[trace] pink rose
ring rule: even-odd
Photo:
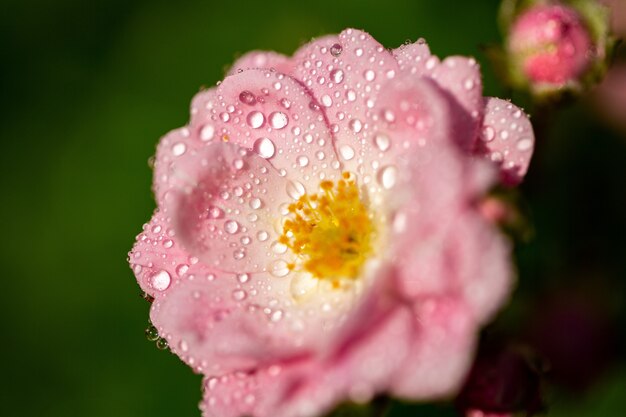
[[[274,53],[254,52],[242,57],[221,84],[194,97],[189,125],[168,133],[158,144],[153,187],[159,207],[138,238],[129,259],[141,288],[154,298],[150,319],[180,358],[205,377],[202,409],[205,416],[227,417],[244,415],[280,417],[320,415],[345,399],[363,402],[382,392],[409,399],[426,399],[447,395],[457,389],[470,365],[478,328],[492,317],[508,296],[512,285],[509,243],[479,212],[478,202],[498,176],[509,186],[520,182],[527,169],[535,139],[526,114],[505,100],[483,97],[479,67],[473,59],[452,56],[442,61],[431,55],[424,40],[389,52],[365,32],[349,29],[336,36],[326,36],[302,47],[291,59]]]
[[[578,85],[581,77],[590,67],[595,58],[592,36],[587,25],[578,11],[573,8],[561,4],[547,5],[539,4],[526,10],[517,17],[510,29],[507,48],[512,58],[514,69],[535,89],[551,89]]]

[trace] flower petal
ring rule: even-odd
[[[394,56],[367,33],[348,28],[336,36],[327,36],[306,45],[296,53],[294,59],[296,66],[295,75],[312,93],[318,103],[323,107],[335,138],[336,148],[347,170],[356,172],[359,164],[359,159],[363,156],[362,143],[368,139],[368,120],[378,92],[385,81],[394,77],[399,69]]]
[[[265,159],[282,175],[298,181],[309,191],[316,191],[320,180],[333,178],[339,174],[339,163],[335,154],[330,133],[323,113],[313,98],[299,82],[289,76],[269,70],[248,70],[228,77],[217,87],[212,99],[198,107],[211,108],[206,116],[192,119],[191,131],[202,141],[201,133],[207,124],[212,127],[214,134],[213,141],[229,141],[252,150]]]
[[[456,101],[464,111],[455,113],[454,123],[455,135],[464,150],[469,151],[473,148],[483,111],[482,82],[480,68],[475,59],[457,56],[448,57],[433,69],[431,77],[437,82],[442,89],[449,93],[450,98]]]
[[[177,235],[188,250],[203,261],[206,265],[221,271],[240,272],[256,272],[270,270],[272,263],[280,258],[270,247],[278,239],[280,206],[289,201],[290,183],[276,172],[269,162],[250,151],[231,143],[213,143],[197,153],[182,157],[170,177],[171,188],[165,199],[165,211],[172,219]]]
[[[461,300],[450,297],[428,297],[416,302],[415,307],[416,329],[411,351],[392,383],[391,392],[399,397],[415,400],[447,396],[454,393],[461,383],[470,366],[476,340],[475,335],[475,323],[471,313],[463,304]]]
[[[519,108],[510,102],[496,98],[485,98],[485,113],[479,142],[478,140],[476,154],[483,155],[500,166],[503,183],[513,186],[521,182],[528,169],[533,152],[534,144],[534,135],[532,127],[527,115]]]
[[[395,56],[401,71],[408,72],[413,75],[421,76],[431,72],[439,63],[439,59],[435,56],[431,57],[431,53],[427,43],[424,39],[420,39],[414,43],[405,44],[397,48],[392,51],[393,55]]]
[[[162,212],[157,210],[150,221],[143,226],[143,231],[137,236],[135,245],[129,255],[129,262],[140,286],[147,294],[155,298],[163,296],[169,288],[187,274],[207,274],[206,268],[202,264],[198,263],[198,259],[188,255],[185,249],[176,237],[173,226]]]
[[[234,62],[227,75],[231,75],[250,69],[272,69],[285,74],[291,74],[293,70],[293,66],[289,57],[272,51],[251,51],[243,55]]]

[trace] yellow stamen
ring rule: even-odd
[[[339,278],[355,278],[359,275],[361,267],[371,251],[374,228],[366,207],[359,197],[359,190],[354,180],[350,180],[350,174],[344,172],[341,179],[336,182],[325,180],[320,183],[320,193],[316,195],[304,195],[287,208],[292,217],[284,222],[283,232],[278,241],[292,250],[299,258],[298,266],[320,279],[330,279],[334,285]],[[296,264],[289,264],[290,269],[296,269]]]

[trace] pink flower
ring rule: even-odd
[[[345,400],[366,401],[380,391],[408,399],[424,399],[447,395],[458,387],[470,364],[477,331],[507,299],[512,283],[509,244],[479,212],[477,201],[495,181],[498,167],[504,184],[519,183],[527,169],[535,139],[527,115],[506,100],[483,98],[480,72],[475,60],[453,56],[442,61],[431,55],[424,40],[389,52],[365,32],[349,29],[339,35],[320,38],[298,50],[292,59],[274,53],[254,52],[242,57],[221,84],[194,97],[189,124],[166,135],[158,145],[153,186],[159,207],[138,238],[129,259],[141,288],[154,298],[150,318],[176,354],[205,378],[202,409],[205,416],[314,416]]]
[[[581,77],[589,68],[595,57],[592,36],[587,25],[579,13],[573,8],[563,5],[543,5],[539,4],[530,8],[517,17],[510,30],[507,48],[513,59],[514,69],[535,89],[549,89],[577,85]]]

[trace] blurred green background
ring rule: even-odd
[[[149,309],[126,262],[127,252],[155,206],[150,187],[152,174],[147,162],[160,136],[186,123],[190,100],[200,87],[217,83],[236,56],[253,49],[270,49],[289,54],[312,37],[352,27],[365,29],[388,48],[425,36],[434,53],[473,55],[482,63],[486,95],[511,96],[498,85],[479,46],[501,39],[495,22],[498,0],[444,2],[440,0],[217,2],[195,0],[171,2],[157,1],[3,0],[0,6],[0,138],[0,179],[3,191],[1,255],[3,289],[0,293],[0,329],[3,335],[0,410],[1,416],[199,416],[200,379],[174,356],[158,349],[144,338]],[[598,121],[588,102],[584,101],[557,114],[552,129],[543,136],[528,179],[521,191],[536,232],[532,240],[519,246],[520,284],[514,300],[493,327],[514,342],[531,343],[528,329],[536,329],[552,296],[562,294],[565,302],[582,299],[582,317],[592,317],[592,331],[580,334],[577,325],[555,324],[573,351],[586,340],[605,360],[597,363],[583,355],[583,363],[597,372],[581,387],[571,388],[546,374],[546,400],[553,416],[626,416],[626,368],[624,364],[624,278],[626,274],[626,138]],[[397,404],[391,412],[395,415],[445,416],[455,414],[450,403],[411,408]],[[597,339],[609,347],[605,350],[594,348]]]

